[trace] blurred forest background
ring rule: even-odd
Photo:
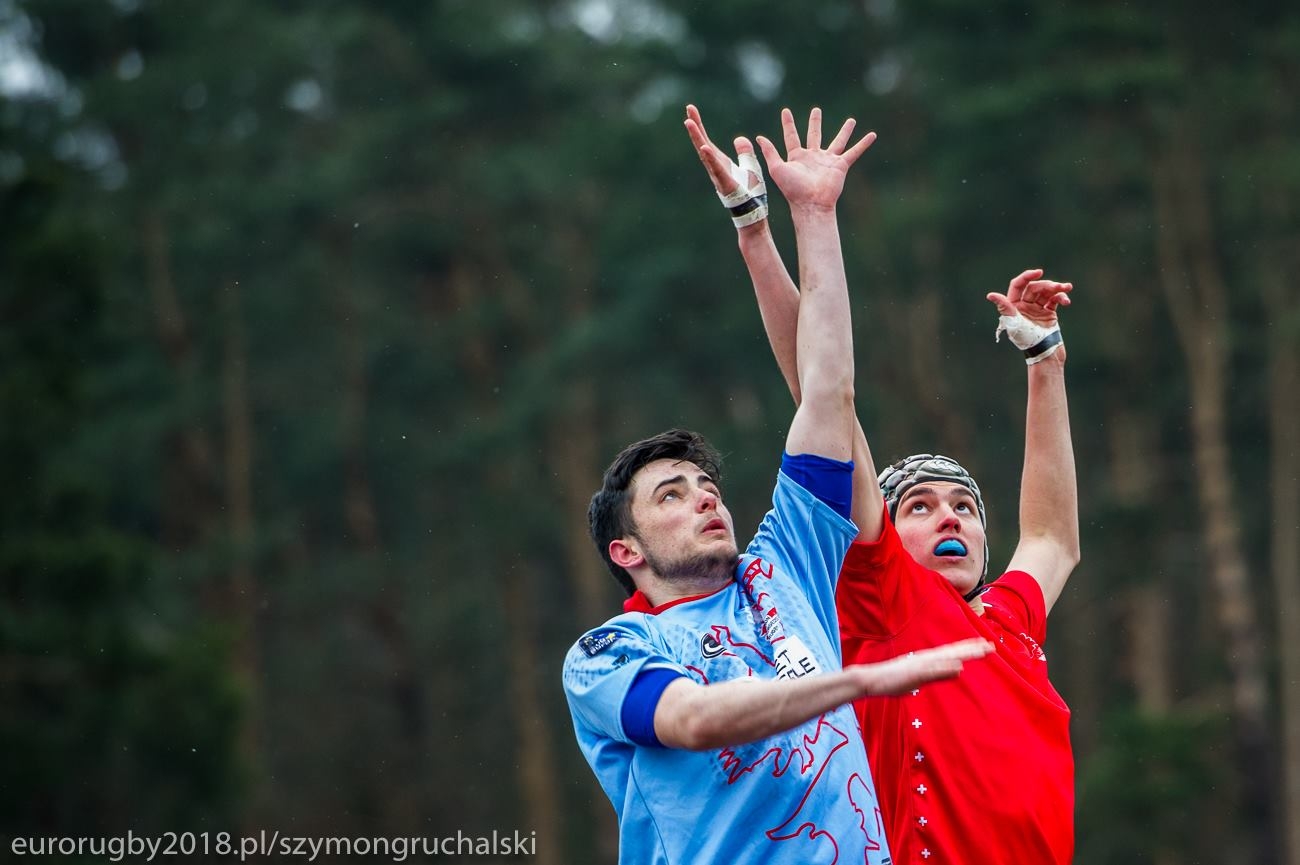
[[[1078,766],[1078,863],[1300,863],[1300,6],[1275,2],[865,0],[774,4],[719,0],[460,0],[341,2],[0,0],[0,837],[274,829],[298,835],[447,835],[536,830],[540,863],[615,862],[613,813],[575,747],[558,677],[563,653],[580,632],[618,611],[621,597],[585,537],[585,503],[620,445],[676,424],[704,430],[730,457],[726,486],[739,528],[759,520],[793,408],[768,350],[731,228],[681,127],[684,103],[698,103],[714,138],[779,133],[779,107],[852,115],[881,138],[853,171],[839,211],[856,318],[859,408],[880,460],[934,448],[963,458],[985,488],[996,565],[1014,546],[1025,376],[1014,350],[993,343],[994,312],[982,297],[1031,265],[1077,286],[1065,320],[1085,559],[1053,616],[1048,647],[1055,682],[1071,705]],[[772,224],[793,263],[788,214],[774,190]]]

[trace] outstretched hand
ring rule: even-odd
[[[856,671],[864,687],[863,693],[868,696],[885,695],[901,695],[923,684],[955,677],[961,672],[963,662],[980,658],[994,650],[992,643],[980,638],[972,638],[932,648],[918,651],[883,662],[852,666],[845,669]]]
[[[732,160],[714,145],[708,137],[700,114],[696,106],[687,104],[684,125],[700,159],[720,196],[729,195],[738,189],[739,184],[735,176],[738,172],[737,162]],[[738,157],[755,154],[754,147],[747,137],[737,137],[733,143]],[[761,180],[753,172],[749,172],[747,178],[747,189],[754,186]]]
[[[1010,281],[1006,294],[991,292],[985,298],[996,305],[1000,315],[1015,317],[1017,313],[1041,327],[1050,328],[1058,324],[1057,306],[1069,306],[1071,302],[1069,293],[1073,288],[1072,284],[1040,279],[1045,272],[1041,269],[1032,269],[1025,271]]]
[[[857,123],[851,118],[847,119],[836,136],[824,150],[821,146],[822,117],[821,108],[813,108],[810,114],[806,142],[802,143],[790,109],[782,109],[782,124],[786,156],[784,160],[770,140],[762,136],[757,138],[770,174],[792,209],[832,209],[842,191],[847,171],[877,138],[875,132],[869,132],[851,147],[847,145]]]

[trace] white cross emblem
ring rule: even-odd
[[[913,719],[912,725],[916,730],[923,726],[922,722],[918,719]]]
[[[915,761],[919,763],[923,761],[924,757],[923,753],[918,751],[914,756]]]
[[[918,825],[923,827],[928,824],[928,820],[924,816],[918,817]]]
[[[922,795],[926,793],[928,788],[923,784],[922,784],[917,787],[917,792]]]
[[[921,851],[921,855],[927,859],[932,855],[930,851],[926,848]]]

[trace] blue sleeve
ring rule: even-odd
[[[805,454],[791,455],[787,453],[783,455],[781,470],[790,478],[825,503],[845,519],[851,519],[853,461],[843,462],[815,454]]]
[[[678,671],[661,668],[655,668],[640,671],[624,699],[621,711],[621,719],[625,734],[635,744],[654,747],[663,747],[654,730],[654,717],[658,702],[667,686],[682,676]]]
[[[595,736],[630,743],[634,741],[625,727],[626,705],[630,697],[633,701],[632,715],[636,717],[638,705],[644,711],[646,704],[656,702],[663,688],[652,694],[648,689],[638,698],[632,695],[643,673],[662,670],[678,675],[686,675],[688,671],[665,655],[631,617],[620,617],[584,635],[570,650],[565,659],[562,678],[573,718]],[[652,724],[654,706],[650,705],[649,710]]]

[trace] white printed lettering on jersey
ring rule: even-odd
[[[792,679],[821,672],[820,667],[814,655],[797,636],[791,635],[774,646],[778,679]]]

